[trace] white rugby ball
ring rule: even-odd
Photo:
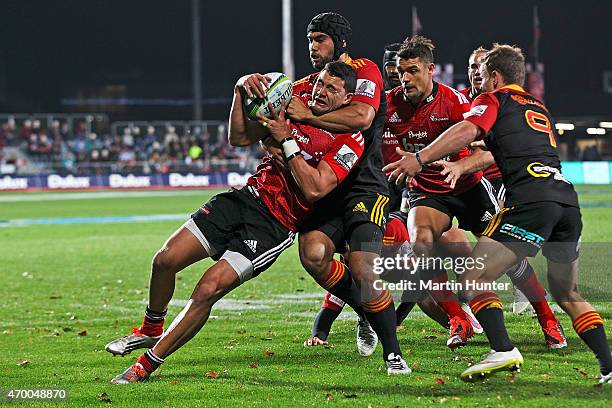
[[[258,116],[258,113],[266,117],[270,118],[273,116],[267,103],[271,103],[276,114],[278,115],[281,109],[287,101],[291,98],[292,92],[292,82],[284,73],[273,72],[265,75],[271,78],[269,90],[268,88],[265,98],[244,98],[244,105],[247,116],[251,119],[257,120]]]

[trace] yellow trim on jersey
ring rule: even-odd
[[[518,91],[522,92],[526,92],[522,87],[516,84],[511,84],[504,86],[499,89],[509,89]]]
[[[511,208],[502,208],[500,212],[496,213],[495,215],[491,220],[483,232],[482,235],[489,237],[497,228],[501,222],[503,214],[509,210]]]
[[[385,205],[389,202],[389,197],[384,196],[382,195],[378,195],[378,199],[372,209],[370,218],[372,222],[380,226],[382,224],[382,220],[384,213],[384,209]]]

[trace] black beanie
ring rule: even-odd
[[[307,29],[307,33],[314,32],[321,32],[327,34],[332,38],[334,45],[334,60],[338,60],[341,54],[348,51],[348,45],[352,32],[350,24],[346,18],[339,14],[331,12],[322,13],[314,17],[309,24]],[[346,46],[342,45],[345,41]]]

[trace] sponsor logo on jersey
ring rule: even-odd
[[[471,116],[482,116],[486,110],[488,106],[486,105],[476,105],[478,106],[473,106],[469,111],[463,114],[464,118],[467,118]]]
[[[353,212],[363,212],[367,213],[368,211],[367,207],[365,206],[363,202],[359,202],[358,205],[357,203],[353,209]]]
[[[256,249],[258,242],[255,240],[244,240],[244,242],[250,250],[254,253],[256,253]]]
[[[505,223],[500,227],[500,232],[513,237],[520,240],[533,244],[539,248],[545,239],[541,236],[535,233],[526,230],[520,227],[511,224]]]
[[[349,170],[354,166],[358,159],[357,155],[351,148],[344,144],[338,151],[334,157],[335,160],[347,170]]]
[[[295,128],[293,128],[291,132],[292,137],[302,144],[309,144],[310,140],[311,139],[307,136],[302,134]]]
[[[367,79],[358,79],[357,81],[355,95],[368,96],[366,97],[374,98],[376,88],[376,84],[374,82]]]
[[[210,209],[206,207],[202,207],[199,209],[199,213],[200,212],[207,215],[210,213]]]
[[[528,173],[534,177],[540,178],[545,177],[543,178],[549,177],[553,175],[554,180],[561,181],[571,185],[570,181],[567,181],[559,169],[549,166],[543,164],[538,162],[533,162],[528,165],[526,169],[527,169]]]
[[[398,123],[402,122],[402,121],[397,112],[394,112],[391,116],[388,121],[391,123]]]
[[[413,138],[420,139],[425,138],[428,136],[427,131],[420,131],[416,132],[410,131],[408,133],[408,137]]]
[[[434,113],[432,113],[430,117],[430,120],[434,122],[445,121],[449,121],[449,117],[439,117]]]
[[[481,219],[482,222],[484,222],[492,220],[493,216],[489,211],[485,211]]]
[[[546,111],[548,111],[546,107],[540,102],[536,100],[523,97],[524,96],[517,95],[513,95],[512,94],[511,99],[520,104],[523,105],[531,104],[539,107]]]

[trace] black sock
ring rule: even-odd
[[[407,317],[416,304],[416,302],[401,302],[398,306],[395,313],[396,313],[396,322],[397,326],[401,325],[402,323]]]
[[[588,311],[579,316],[574,319],[573,324],[574,330],[593,352],[598,360],[600,367],[601,373],[605,375],[609,374],[612,370],[612,359],[606,337],[604,327],[604,323],[600,315],[595,311]]]
[[[151,322],[155,322],[164,321],[165,318],[167,313],[167,309],[161,312],[154,311],[147,306],[146,310],[145,311],[145,318],[149,320]]]
[[[485,307],[475,314],[477,319],[483,328],[493,350],[502,352],[512,350],[514,346],[509,338],[504,322],[503,311],[502,309],[494,307],[489,308]]]
[[[397,337],[396,328],[396,317],[392,295],[387,291],[378,296],[378,298],[363,304],[366,316],[371,326],[376,333],[382,346],[384,359],[388,360],[390,354],[394,353],[397,357],[402,355]]]
[[[491,348],[496,351],[503,352],[512,350],[514,346],[509,338],[504,321],[503,310],[503,306],[501,301],[495,292],[483,292],[470,300],[469,305],[472,311],[482,326],[489,341]]]
[[[319,312],[315,318],[312,330],[312,336],[317,337],[322,340],[326,340],[330,332],[333,323],[337,318],[340,314],[340,311],[336,311],[329,308],[321,308],[320,312]]]
[[[578,335],[594,353],[598,361],[602,375],[606,375],[612,372],[612,358],[606,336],[603,324],[596,324],[590,327],[593,327],[583,332]]]

